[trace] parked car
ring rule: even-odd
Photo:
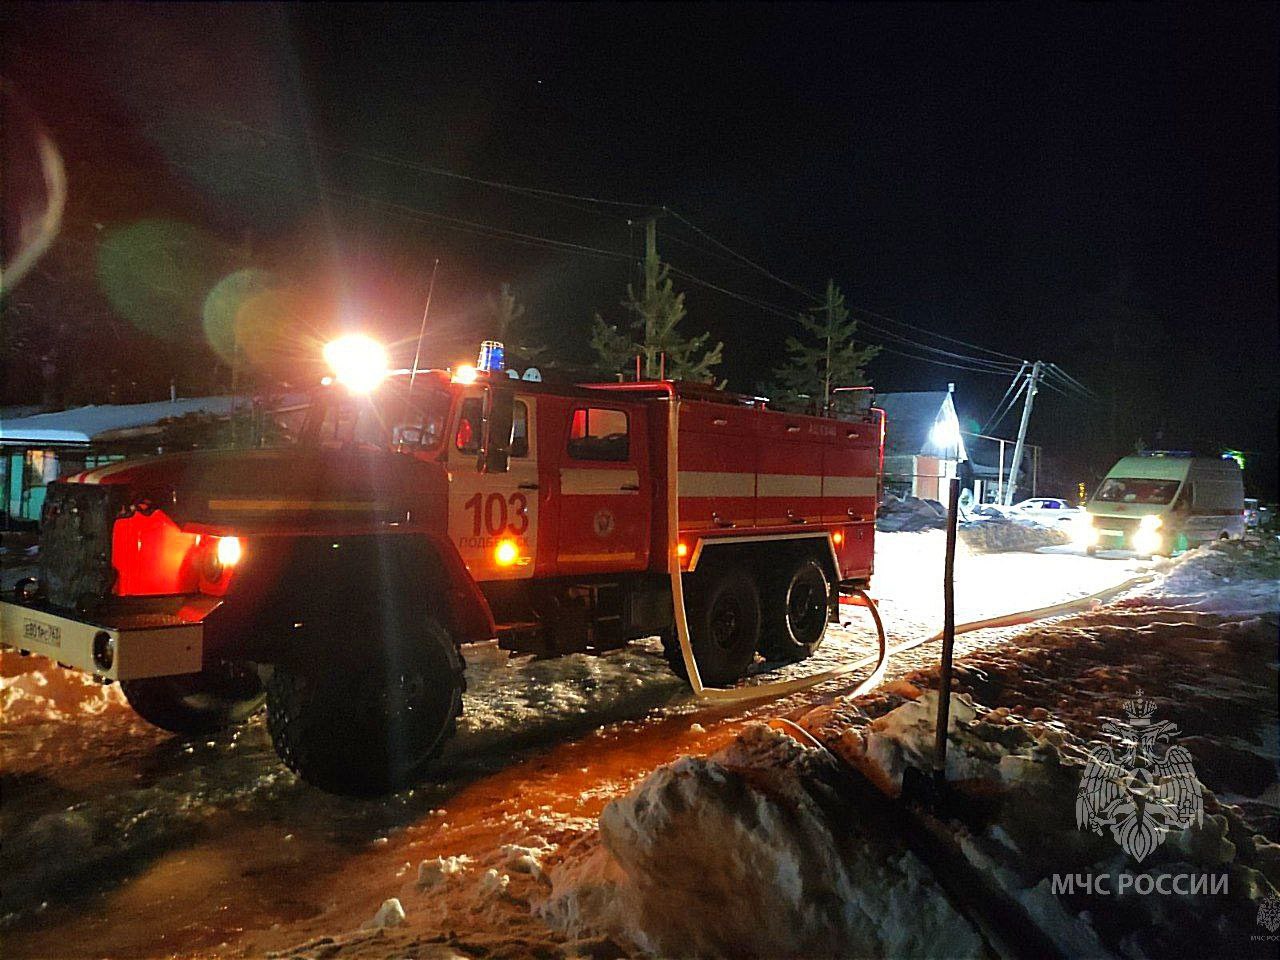
[[[1082,518],[1084,511],[1067,500],[1056,498],[1031,498],[1014,505],[1007,511],[1007,515],[1014,519],[1030,520],[1038,524],[1055,526],[1076,521]]]

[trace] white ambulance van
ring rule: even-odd
[[[1086,506],[1090,521],[1080,533],[1088,552],[1111,549],[1131,550],[1142,556],[1169,555],[1209,540],[1244,538],[1245,522],[1242,470],[1233,458],[1201,457],[1182,451],[1146,451],[1123,458],[1112,468]]]

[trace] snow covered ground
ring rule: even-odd
[[[3,934],[9,956],[72,956],[189,954],[244,956],[311,943],[300,955],[407,955],[448,955],[461,945],[515,955],[540,949],[601,956],[621,937],[632,950],[660,942],[602,927],[551,876],[573,868],[584,876],[613,869],[600,856],[599,816],[646,774],[682,755],[745,750],[734,740],[752,718],[805,713],[854,686],[859,673],[780,701],[707,709],[695,703],[650,642],[601,656],[545,661],[511,657],[490,644],[467,650],[469,690],[459,734],[444,758],[441,781],[375,804],[330,797],[310,789],[278,767],[259,720],[226,737],[186,744],[136,721],[114,691],[86,684],[33,659],[4,658],[3,805]],[[964,621],[1090,594],[1167,564],[1083,557],[1067,548],[1046,548],[1035,554],[961,554],[957,569],[958,619]],[[874,585],[892,642],[931,636],[940,628],[941,532],[880,536]],[[847,607],[851,626],[835,630],[814,661],[778,673],[798,675],[864,655],[875,646],[865,611]],[[821,834],[798,826],[789,854],[760,865],[798,870]],[[1005,648],[1015,629],[962,635],[956,652]],[[893,677],[936,660],[936,646],[923,646],[896,659]],[[930,882],[907,858],[895,870],[902,885]],[[845,868],[847,885],[867,882],[856,864]],[[1179,583],[1176,563],[1165,591],[1203,589]],[[831,918],[825,936],[854,934]],[[406,920],[393,908],[382,909],[390,897],[398,898]],[[381,910],[382,925],[365,926]]]

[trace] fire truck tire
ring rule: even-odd
[[[761,603],[762,611],[761,652],[768,660],[793,662],[805,659],[813,654],[824,639],[828,622],[830,591],[828,579],[820,563],[811,557],[806,557],[784,568],[782,575],[767,583]]]
[[[247,664],[228,662],[211,667],[198,674],[155,677],[121,681],[121,688],[132,709],[152,725],[174,733],[190,735],[212,734],[245,721],[261,708],[266,695],[255,669]]]
[[[758,590],[754,579],[740,568],[725,567],[698,573],[686,589],[687,612],[690,641],[703,683],[708,686],[727,686],[741,678],[754,659],[760,635],[760,606]],[[677,675],[688,679],[679,642],[673,632],[663,635],[664,648],[669,664]]]
[[[277,664],[267,685],[267,724],[276,751],[283,763],[310,784],[331,793],[354,796],[380,796],[418,783],[429,765],[455,730],[465,687],[462,658],[448,633],[435,619],[426,616],[401,619],[402,631],[384,638],[376,651],[354,641],[334,648],[343,651],[307,661]],[[352,657],[352,650],[363,648],[363,656]]]

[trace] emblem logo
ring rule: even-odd
[[[1258,909],[1257,922],[1271,933],[1276,933],[1280,928],[1280,897],[1270,896],[1261,901]]]
[[[1193,769],[1191,755],[1185,747],[1172,745],[1158,752],[1161,741],[1168,741],[1180,732],[1173,722],[1153,720],[1156,704],[1138,690],[1134,698],[1123,702],[1128,721],[1107,721],[1102,729],[1119,739],[1119,746],[1101,745],[1092,751],[1075,799],[1077,828],[1092,830],[1101,837],[1106,827],[1124,851],[1140,862],[1163,842],[1169,832],[1203,822],[1204,809],[1202,789]]]
[[[595,514],[593,520],[593,526],[595,534],[601,538],[606,538],[613,532],[615,525],[615,519],[613,513],[607,509],[600,509]]]

